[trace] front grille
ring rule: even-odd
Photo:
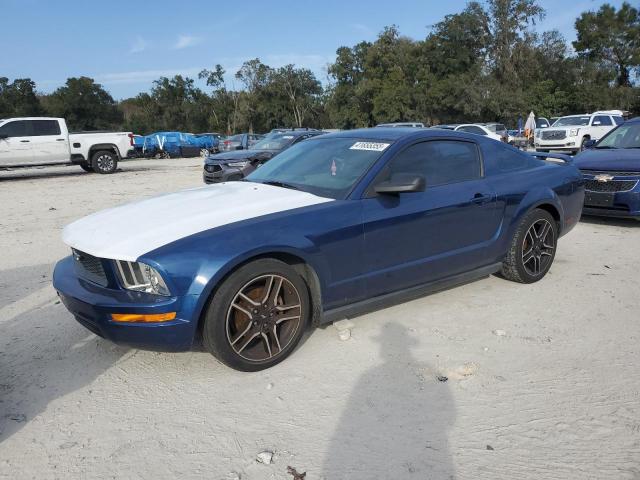
[[[75,249],[72,249],[74,259],[79,275],[88,280],[103,286],[107,286],[108,282],[101,259]]]
[[[596,180],[586,180],[585,184],[585,188],[587,191],[598,192],[605,192],[609,193],[630,191],[638,184],[638,180],[614,180],[605,182],[601,182]]]
[[[204,170],[210,173],[221,171],[222,171],[222,167],[220,165],[214,164],[212,165],[205,165]]]
[[[585,170],[581,170],[582,173],[588,175],[610,175],[615,177],[636,176],[640,177],[640,172],[617,171],[607,171]]]
[[[566,131],[562,130],[546,131],[543,130],[541,133],[541,138],[544,140],[558,140],[565,139],[566,137]]]

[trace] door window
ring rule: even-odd
[[[602,116],[595,116],[592,125],[603,126],[610,126],[613,124],[610,117],[608,116],[600,115]]]
[[[22,137],[29,136],[27,125],[27,121],[21,120],[17,120],[4,124],[0,129],[0,135],[5,135],[9,137]]]
[[[32,128],[33,136],[54,136],[62,134],[60,128],[58,121],[54,120],[33,120],[30,121]]]
[[[476,145],[471,142],[437,140],[418,143],[411,146],[398,154],[392,161],[389,167],[390,176],[400,173],[405,173],[424,176],[428,186],[439,185],[477,179],[482,176],[481,164]]]

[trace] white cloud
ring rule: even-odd
[[[130,49],[129,52],[131,54],[139,53],[145,51],[148,47],[149,46],[148,42],[141,37],[142,36],[137,36]]]
[[[199,37],[191,35],[179,35],[175,44],[173,48],[176,49],[182,49],[192,47],[197,45],[201,43],[203,39]]]

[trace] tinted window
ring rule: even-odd
[[[619,116],[614,116],[612,117],[616,125],[620,125],[620,124],[624,123],[624,121],[623,117]]]
[[[487,134],[484,130],[479,127],[475,126],[467,126],[457,129],[460,131],[462,131],[475,134],[483,135],[487,135]]]
[[[20,120],[16,121],[10,122],[0,127],[0,134],[5,135],[9,137],[19,137],[28,136],[27,121]]]
[[[61,133],[60,127],[58,121],[54,120],[32,120],[30,122],[32,127],[33,135],[36,136],[51,136],[60,135]]]
[[[452,141],[429,141],[410,146],[395,157],[389,166],[389,176],[399,173],[407,173],[425,176],[427,185],[438,185],[476,179],[481,177],[481,166],[476,145],[470,142]]]
[[[593,122],[594,125],[596,122],[600,122],[599,126],[610,126],[613,124],[610,117],[608,116],[595,116]]]
[[[485,166],[485,170],[487,175],[504,173],[514,171],[537,167],[543,164],[544,162],[528,154],[522,152],[512,147],[499,142],[485,142],[482,146],[483,157]]]

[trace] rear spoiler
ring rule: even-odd
[[[562,162],[568,164],[573,164],[573,157],[563,154],[558,153],[536,152],[527,152],[532,156],[545,160],[557,163]]]

